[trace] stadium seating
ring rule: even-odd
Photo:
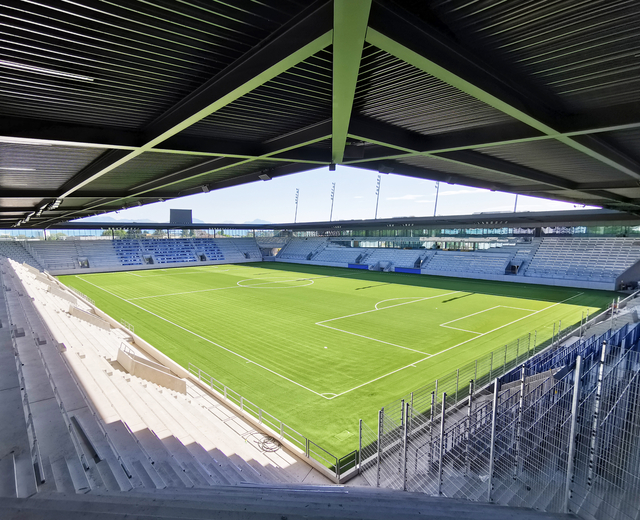
[[[74,269],[79,267],[78,260],[79,255],[74,240],[63,240],[45,241],[36,240],[25,242],[25,246],[28,250],[47,270],[64,269]]]
[[[504,275],[513,255],[512,253],[457,252],[449,251],[437,251],[428,263],[422,268],[429,272],[447,272],[452,273],[459,272]]]
[[[108,267],[120,264],[114,245],[110,239],[104,240],[81,240],[75,241],[79,258],[86,258],[90,267]]]
[[[585,280],[600,282],[613,282],[627,269],[640,260],[640,240],[632,238],[561,238],[551,237],[543,239],[532,260],[526,270],[525,276],[547,278]]]
[[[204,254],[207,260],[212,261],[222,261],[225,259],[223,254],[216,242],[212,240],[205,238],[196,238],[192,240],[196,254],[200,255]]]
[[[310,238],[290,239],[277,255],[278,259],[299,260],[303,261],[308,259],[319,252],[327,245],[327,239],[319,237],[308,237]]]
[[[44,267],[20,242],[11,240],[0,240],[0,257],[5,257],[10,258],[19,263],[26,263],[39,270],[43,271]]]
[[[139,240],[135,239],[123,239],[113,241],[113,246],[116,252],[120,265],[125,266],[141,265],[144,263],[142,256],[143,251]]]
[[[146,239],[140,241],[143,253],[147,255],[153,255],[154,263],[161,264],[165,264],[189,262],[195,262],[197,259],[194,252],[193,245],[190,239]]]
[[[188,382],[186,396],[126,373],[115,360],[120,345],[124,342],[133,350],[128,333],[120,328],[103,329],[68,314],[69,301],[46,290],[48,285],[19,265],[4,260],[1,281],[10,290],[2,291],[0,305],[0,322],[13,324],[25,332],[16,335],[12,344],[9,326],[0,328],[0,353],[13,363],[2,363],[3,387],[13,391],[3,393],[0,410],[0,445],[24,446],[15,457],[5,464],[7,449],[0,452],[0,467],[15,466],[1,475],[11,477],[9,482],[0,481],[0,496],[27,497],[37,490],[32,457],[42,461],[37,468],[45,481],[37,484],[39,492],[62,491],[75,494],[96,491],[114,492],[163,488],[182,489],[196,487],[297,483],[328,484],[326,478],[283,449],[265,453],[260,448],[263,436],[241,418],[228,410],[195,383]],[[91,308],[80,299],[76,304],[85,311],[91,312]],[[30,417],[29,424],[18,419]],[[5,421],[11,415],[15,420]]]
[[[329,245],[317,254],[313,256],[313,261],[318,262],[332,264],[340,264],[355,263],[358,258],[364,251],[360,248],[354,248],[338,247]]]
[[[395,266],[410,268],[414,268],[417,260],[424,254],[424,250],[420,250],[416,249],[412,250],[395,249],[387,248],[377,248],[372,250],[365,260],[367,264],[371,265],[381,261],[391,262]]]

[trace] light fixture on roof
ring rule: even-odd
[[[203,193],[208,193],[210,190],[208,185],[203,185],[201,188]]]
[[[378,166],[378,172],[384,174],[388,174],[393,172],[394,171],[394,167],[390,165],[382,163]]]
[[[264,172],[259,175],[258,174],[258,178],[264,181],[272,180],[271,179],[271,177],[265,172]]]
[[[51,210],[53,210],[57,209],[60,205],[62,203],[63,199],[56,199],[52,205],[50,207]]]
[[[17,171],[36,171],[35,168],[15,167],[0,167],[0,170]]]
[[[93,82],[94,78],[82,75],[35,66],[4,60],[0,60],[0,67],[2,67],[17,70],[39,74],[87,82]]]

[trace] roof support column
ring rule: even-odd
[[[372,0],[334,0],[333,64],[333,97],[332,120],[332,163],[342,163],[345,149],[349,124],[352,110],[360,64]]]

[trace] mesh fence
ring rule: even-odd
[[[371,429],[362,421],[360,421],[360,439],[361,443],[360,460],[360,473],[371,486],[377,486],[378,482],[377,476],[378,458],[378,432]]]
[[[529,507],[552,512],[573,512],[584,518],[596,520],[638,519],[640,487],[640,326],[626,326],[618,331],[582,341],[552,360],[555,368],[533,375],[523,366],[519,367],[520,379],[496,384],[497,392],[483,387],[476,391],[474,383],[479,382],[473,363],[473,378],[466,367],[410,395],[408,400],[398,402],[382,410],[380,416],[380,446],[376,431],[363,426],[363,438],[368,438],[367,448],[363,444],[364,476],[371,485],[421,492],[436,496],[455,497],[519,507]],[[501,373],[512,370],[522,347],[527,357],[532,343],[521,341],[494,354],[489,368]]]

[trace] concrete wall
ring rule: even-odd
[[[71,294],[64,291],[53,285],[49,285],[48,291],[53,295],[70,302],[73,306],[77,305],[78,301],[76,297]]]
[[[219,265],[228,264],[231,262],[218,260],[216,261],[194,262],[185,262],[166,264],[141,265],[127,266],[116,265],[100,267],[69,269],[52,269],[48,271],[54,276],[72,274],[79,275],[92,273],[115,272],[143,270],[162,269],[182,267],[192,267],[208,265]],[[239,261],[235,261],[231,263],[235,263],[259,262],[261,260],[252,258]]]
[[[581,280],[575,280],[531,277],[511,275],[494,275],[478,273],[451,272],[447,272],[422,269],[421,274],[459,278],[466,278],[520,283],[536,285],[544,285],[603,290],[612,291],[616,290],[616,284],[613,282],[608,283],[604,282],[597,282]]]
[[[117,360],[123,367],[126,371],[135,376],[153,383],[186,395],[186,380],[173,375],[170,370],[161,365],[128,353],[120,349],[117,356]]]
[[[74,306],[70,306],[69,314],[101,328],[106,330],[110,330],[111,328],[110,324],[106,321],[95,315],[82,310]]]
[[[627,284],[631,282],[636,282],[640,281],[640,260],[624,272],[617,278],[616,283],[617,288],[622,284]]]

